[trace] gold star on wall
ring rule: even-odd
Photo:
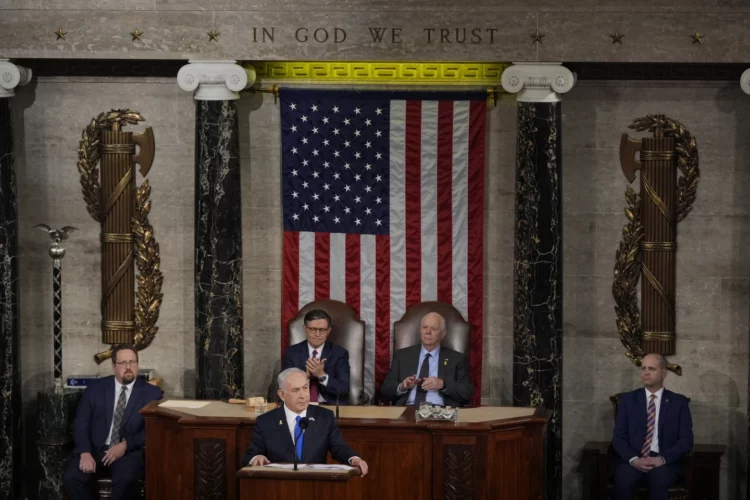
[[[218,37],[220,34],[218,31],[217,33],[215,29],[212,29],[211,31],[206,34],[209,36],[209,42],[214,41],[218,42]]]
[[[57,37],[56,40],[61,40],[59,39],[65,40],[65,36],[67,33],[67,32],[62,30],[62,28],[58,28],[58,30],[54,32],[53,32],[56,36]]]
[[[618,29],[614,34],[609,35],[612,40],[612,44],[618,43],[622,44],[622,39],[625,35],[620,33]]]
[[[132,36],[132,41],[137,41],[135,40],[141,41],[141,37],[144,33],[137,28],[134,31],[130,32],[131,38]]]
[[[543,43],[542,38],[546,35],[539,32],[539,31],[538,27],[535,33],[530,35],[532,37],[533,41],[532,43]]]
[[[697,43],[702,44],[703,44],[703,42],[702,37],[705,35],[696,31],[695,33],[691,35],[691,37],[693,40],[693,44]]]

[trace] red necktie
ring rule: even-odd
[[[311,377],[310,384],[310,402],[318,402],[318,381],[316,377]],[[315,349],[312,354],[312,359],[316,358],[318,353]]]

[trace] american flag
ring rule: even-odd
[[[452,303],[472,326],[470,364],[476,404],[481,393],[482,347],[483,235],[485,144],[485,94],[474,92],[369,92],[281,89],[280,94],[282,149],[282,181],[284,234],[282,328],[282,352],[288,345],[287,325],[301,307],[314,300],[333,299],[348,303],[365,322],[365,391],[373,396],[389,369],[393,349],[392,328],[410,306],[432,299]]]

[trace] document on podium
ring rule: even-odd
[[[304,468],[310,470],[323,470],[346,471],[353,469],[354,468],[348,465],[338,464],[298,464],[296,468],[300,469]],[[267,464],[263,467],[291,470],[294,468],[294,464],[282,463],[276,464]]]
[[[264,467],[269,468],[273,468],[284,469],[293,470],[294,468],[294,464],[280,463],[271,463],[273,464],[268,464],[264,465]],[[297,464],[297,468],[300,469],[308,467],[308,465],[306,464]]]

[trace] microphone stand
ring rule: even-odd
[[[299,435],[296,435],[294,443],[295,447],[294,455],[293,470],[298,471],[298,462],[297,449],[296,451],[298,440],[302,438],[308,425],[308,421],[307,418],[302,418],[299,423],[300,431]]]
[[[338,420],[339,417],[339,404],[340,390],[338,390],[336,394],[336,404],[335,415]]]

